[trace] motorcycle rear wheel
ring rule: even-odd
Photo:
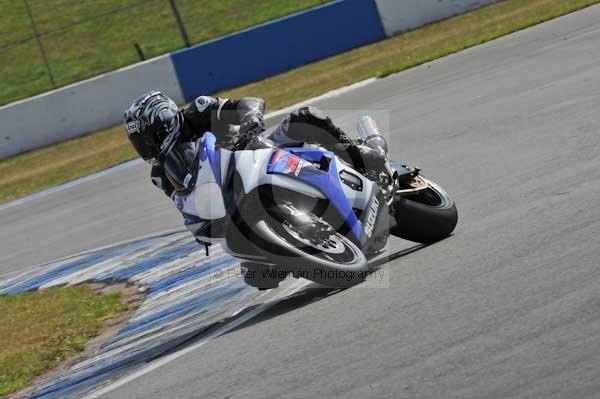
[[[411,196],[397,200],[394,205],[395,207],[394,215],[397,225],[390,230],[390,233],[401,238],[412,241],[422,243],[431,243],[439,241],[450,235],[454,230],[458,220],[458,214],[456,206],[450,196],[438,185],[433,181],[420,177],[426,182],[428,187],[417,195]]]

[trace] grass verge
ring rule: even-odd
[[[91,1],[56,0],[29,0],[29,6],[39,32],[56,84],[61,86],[140,61],[133,43],[138,43],[147,58],[153,57],[183,48],[184,44],[168,1],[164,0],[113,0]],[[31,28],[24,1],[0,0],[0,75],[2,83],[0,87],[0,105],[49,90],[51,86],[37,43],[32,36]],[[178,0],[177,3],[191,42],[199,43],[322,4],[325,0]]]
[[[505,0],[498,3],[369,45],[289,71],[267,79],[222,92],[220,96],[232,98],[250,95],[264,97],[270,110],[281,108],[348,84],[372,77],[383,77],[458,51],[531,26],[600,2],[600,0]],[[134,158],[136,154],[127,142],[121,127],[117,126],[103,131],[19,155],[0,161],[0,202],[17,198],[89,173],[96,172],[114,164]]]
[[[127,306],[122,305],[120,293],[104,295],[97,294],[87,284],[72,287],[58,288],[0,297],[0,312],[2,319],[0,326],[0,397],[30,385],[35,377],[56,366],[63,360],[83,350],[88,340],[99,333],[106,319],[111,318],[127,310]]]

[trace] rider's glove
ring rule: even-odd
[[[242,140],[248,140],[260,134],[265,130],[263,118],[260,114],[253,114],[248,116],[243,120],[239,130],[239,135]]]

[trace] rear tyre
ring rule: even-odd
[[[395,202],[395,217],[397,225],[390,230],[391,234],[412,241],[422,243],[431,243],[436,242],[450,235],[454,229],[457,223],[458,217],[457,209],[453,201],[450,197],[442,188],[432,181],[422,178],[428,185],[427,189],[423,190],[420,194],[405,198],[400,199]]]

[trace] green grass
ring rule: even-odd
[[[5,159],[0,161],[0,202],[20,197],[42,189],[56,185],[109,167],[129,159],[135,158],[137,154],[124,134],[121,125],[104,131],[66,141]]]
[[[133,43],[139,43],[147,58],[153,57],[182,48],[184,44],[167,0],[113,0],[91,1],[56,0],[28,0],[39,32],[53,32],[41,37],[56,83],[61,86],[139,61]],[[23,1],[0,0],[0,105],[46,91],[52,88],[37,45],[36,40],[27,40],[15,46],[6,47],[6,45],[33,36]],[[327,2],[322,0],[178,0],[177,2],[191,41],[198,43]],[[119,9],[120,12],[108,14],[98,18],[93,17]],[[75,24],[70,29],[60,29]]]
[[[443,21],[292,70],[276,76],[217,94],[229,98],[251,95],[265,98],[271,111],[318,95],[333,89],[372,77],[380,77],[412,67],[466,48],[600,2],[600,0],[505,0],[498,3]],[[135,154],[124,135],[122,127],[118,126],[106,130],[0,161],[0,201],[10,200],[86,174],[95,172],[122,161],[134,158]]]
[[[87,341],[98,334],[102,328],[104,320],[115,316],[127,310],[126,306],[122,304],[120,294],[98,295],[87,284],[73,287],[57,288],[8,296],[0,296],[0,312],[2,319],[0,326],[0,397],[30,385],[35,377],[52,368],[66,358],[83,350]]]

